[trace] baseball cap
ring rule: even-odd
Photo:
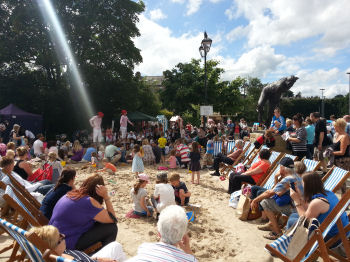
[[[122,110],[121,113],[123,114],[127,114],[127,111],[126,110]]]
[[[149,176],[147,175],[148,174],[142,173],[138,175],[138,178],[141,180],[149,182]]]
[[[291,158],[287,157],[283,157],[285,158],[282,158],[279,164],[285,167],[290,168],[294,168],[294,162]]]

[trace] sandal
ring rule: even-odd
[[[265,219],[261,218],[257,220],[256,224],[263,225],[267,224],[268,222],[269,224],[269,219],[267,218]]]
[[[281,234],[283,233],[278,233],[278,234],[274,232],[270,232],[270,233],[263,236],[265,239],[272,240],[276,240],[283,235]]]
[[[265,224],[267,225],[258,226],[258,229],[262,231],[272,231],[272,229],[270,225],[271,224]]]

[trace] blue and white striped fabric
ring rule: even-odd
[[[250,144],[249,142],[245,142],[243,148],[244,151]]]
[[[11,186],[9,184],[6,188],[5,193],[6,194],[10,197],[20,206],[29,214],[27,215],[30,215],[34,220],[35,218],[27,208],[18,198],[14,192]]]
[[[306,172],[316,171],[315,170],[316,167],[319,163],[319,161],[312,160],[308,159],[304,159],[303,161],[306,167]]]
[[[279,156],[280,156],[281,152],[272,151],[271,154],[271,155],[269,159],[270,163],[273,164]]]
[[[284,157],[288,157],[292,159],[294,162],[297,158],[298,157],[290,154],[289,154],[285,154]]]
[[[75,260],[68,259],[63,257],[57,256],[55,256],[56,262],[75,262]]]
[[[248,163],[249,159],[247,158],[252,152],[255,148],[254,144],[251,144],[247,151],[245,153],[245,158],[246,158],[244,162],[243,163],[244,165]]]
[[[228,140],[227,147],[227,154],[230,154],[233,149],[234,149],[235,145],[235,141],[233,140],[229,141]]]
[[[340,168],[339,167],[335,167],[332,171],[332,172],[328,178],[324,183],[324,185],[325,189],[329,191],[333,191],[333,190],[347,173],[348,173],[348,171]]]
[[[259,153],[257,153],[250,165],[252,165],[256,163],[257,161],[258,163],[259,157]],[[264,149],[268,149],[268,147],[264,145],[263,145],[260,150]]]
[[[216,141],[212,144],[214,144],[214,151],[213,155],[216,156],[220,153],[222,153],[222,142],[220,141]]]
[[[272,174],[271,174],[263,187],[269,190],[270,189],[272,189],[274,185],[274,180],[276,175],[280,170],[280,165],[278,164],[276,168],[274,170]]]
[[[0,218],[0,224],[16,241],[19,245],[25,252],[31,261],[38,262],[44,262],[44,260],[40,251],[31,243],[26,239],[25,235],[26,231]]]
[[[270,244],[270,246],[277,250],[284,255],[286,255],[288,247],[289,244],[292,238],[293,237],[288,237],[284,235],[282,235],[282,236]],[[335,217],[327,227],[322,233],[323,239],[328,234],[330,230],[344,212],[349,205],[350,203],[350,198],[347,202],[341,209]],[[314,253],[318,246],[318,242],[316,240],[315,243],[307,254],[301,261],[303,261],[307,260],[310,256],[310,255]]]

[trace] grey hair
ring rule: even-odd
[[[242,148],[244,144],[244,141],[240,139],[238,141],[237,139],[236,145],[239,145],[240,148]]]
[[[163,210],[160,214],[159,219],[157,225],[158,233],[159,231],[161,237],[161,241],[167,244],[174,245],[181,241],[187,230],[188,220],[185,211],[182,207],[175,205],[170,205]]]
[[[290,174],[294,174],[295,173],[295,169],[293,168],[284,167],[286,173]]]

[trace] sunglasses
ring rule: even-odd
[[[57,246],[62,243],[65,239],[65,235],[60,233],[59,236],[59,240],[57,244]]]

